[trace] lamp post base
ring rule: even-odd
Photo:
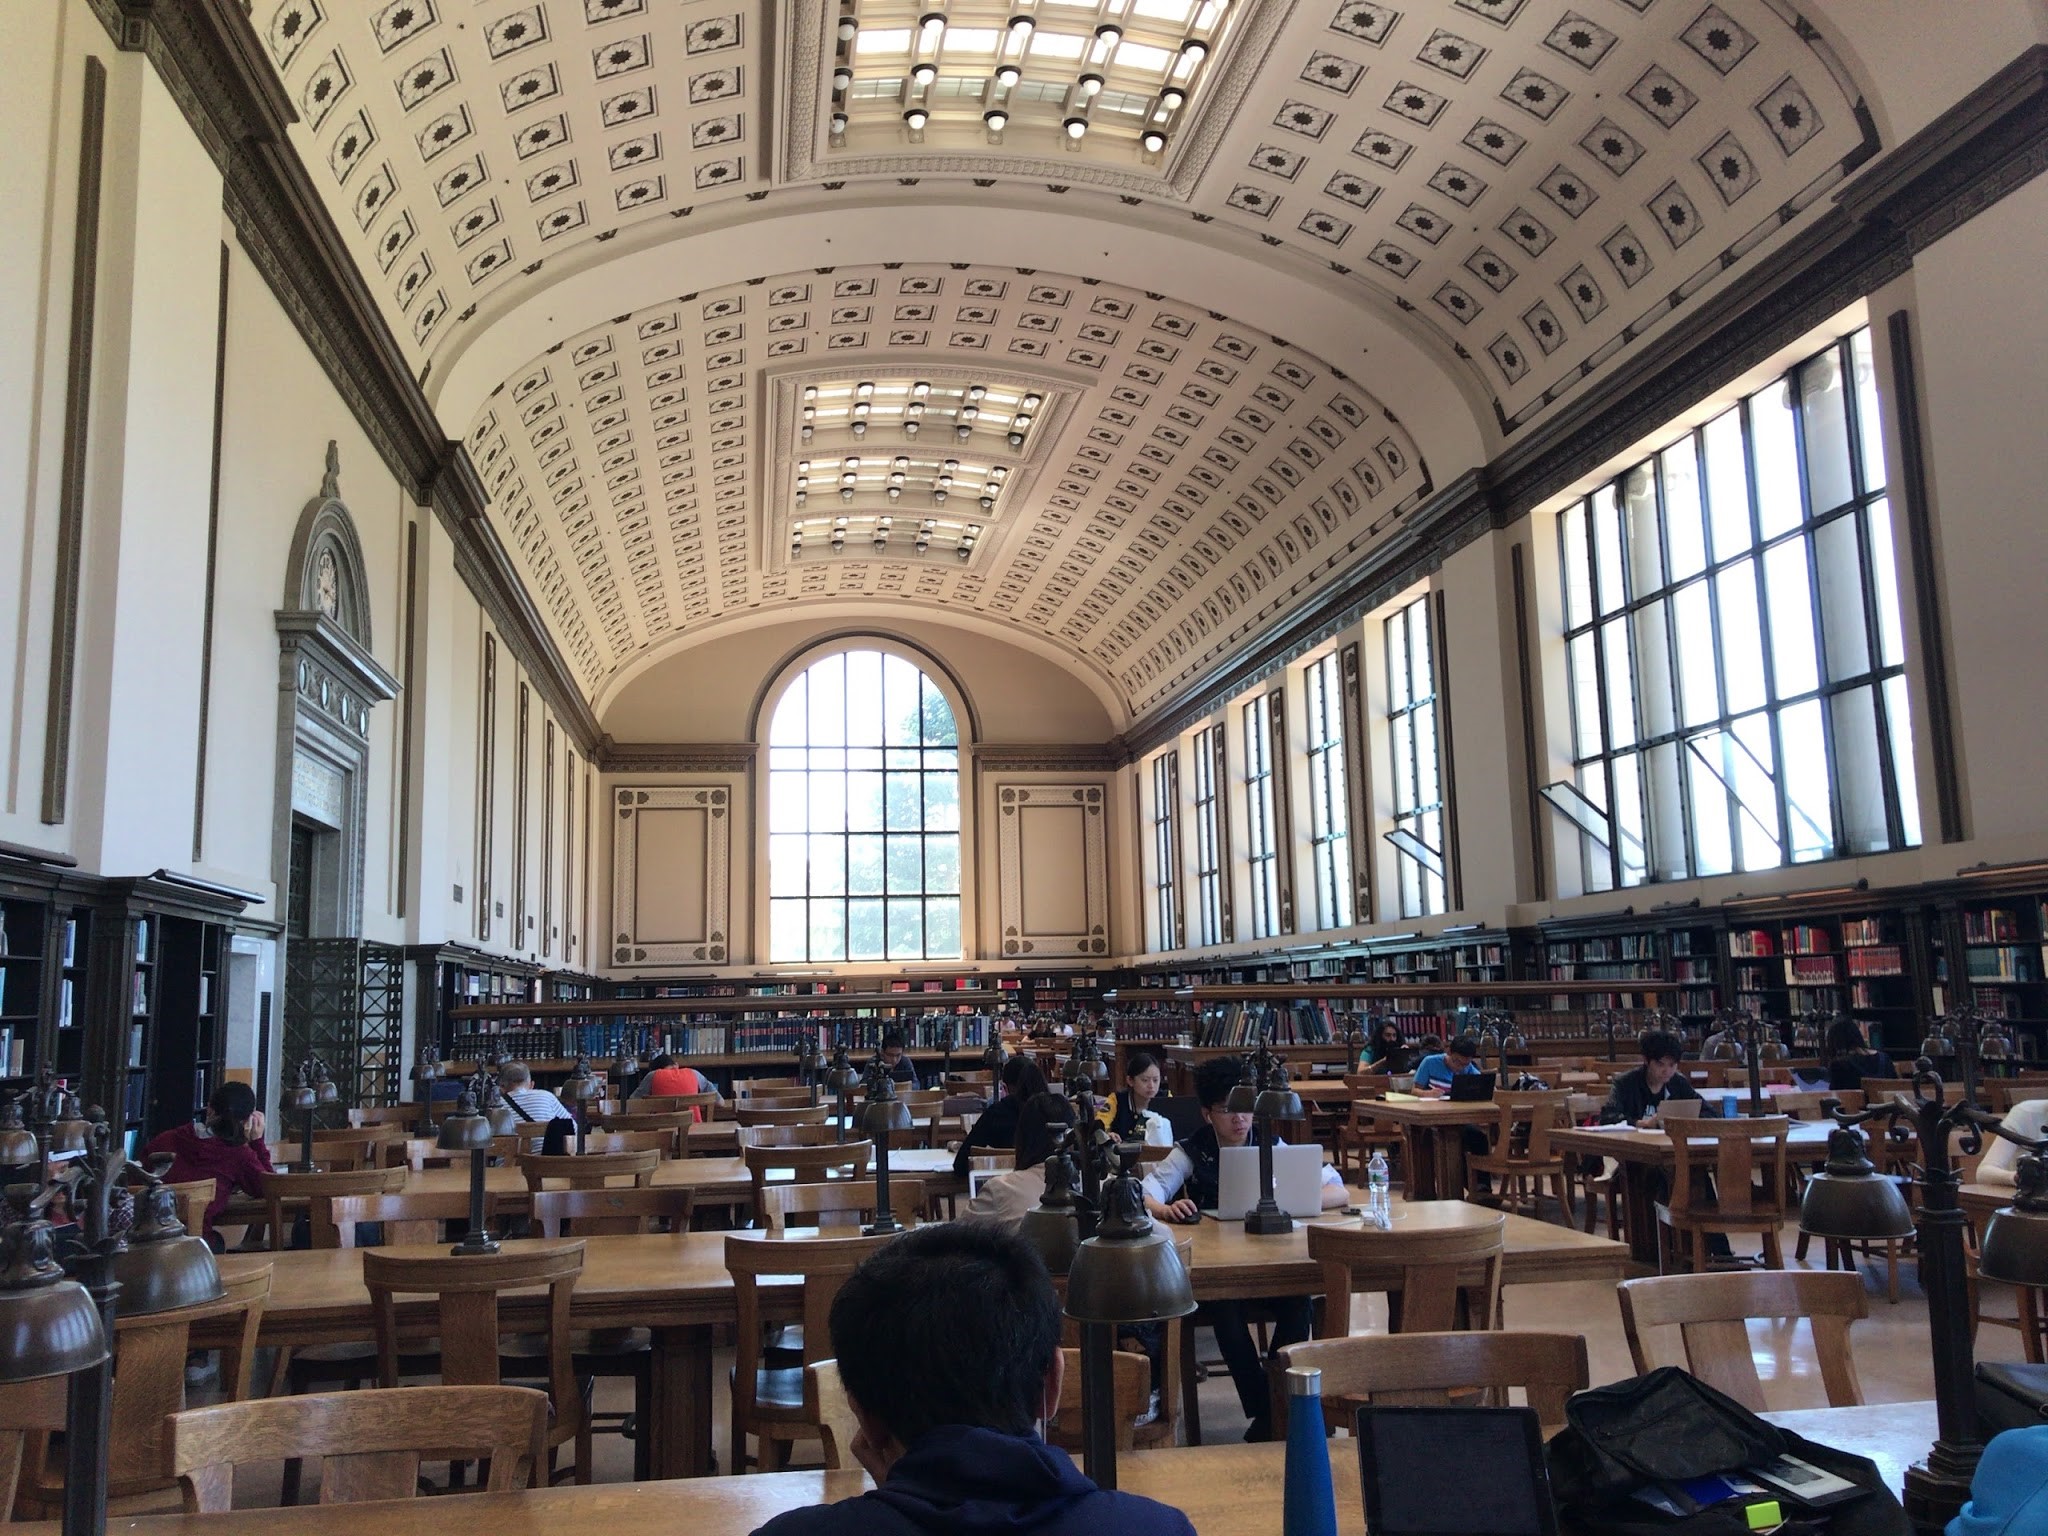
[[[879,1214],[876,1221],[863,1227],[861,1231],[863,1236],[894,1235],[908,1230],[895,1219],[892,1213],[884,1212]]]
[[[1902,1504],[1916,1532],[1923,1536],[1940,1536],[1968,1499],[1971,1481],[1982,1447],[1973,1446],[1961,1451],[1937,1440],[1927,1458],[1927,1464],[1910,1466],[1904,1475]]]
[[[1293,1231],[1295,1224],[1290,1214],[1272,1204],[1262,1203],[1259,1207],[1246,1212],[1244,1220],[1245,1231],[1251,1235],[1284,1235]]]
[[[497,1240],[482,1232],[472,1232],[451,1248],[451,1254],[458,1257],[481,1256],[493,1255],[499,1252],[500,1246]]]

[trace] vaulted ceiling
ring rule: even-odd
[[[1474,466],[1789,237],[1878,146],[1876,120],[1827,32],[1775,0],[728,0],[257,0],[254,20],[300,117],[294,140],[451,434],[469,443],[502,535],[586,694],[600,702],[646,659],[774,606],[819,599],[946,608],[1056,644],[1133,718],[1170,700],[1386,537],[1431,488]]]

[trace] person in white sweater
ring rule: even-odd
[[[1045,1164],[1060,1130],[1074,1124],[1074,1107],[1065,1097],[1044,1091],[1027,1100],[1019,1114],[1015,1140],[1016,1167],[984,1182],[969,1204],[969,1216],[992,1220],[1013,1231],[1026,1214],[1039,1204],[1044,1195]]]
[[[2015,1186],[2017,1164],[2024,1152],[2023,1148],[2001,1137],[1987,1137],[1988,1150],[1975,1175],[1975,1183]],[[2038,1140],[2048,1133],[2048,1099],[2029,1099],[2017,1103],[2003,1118],[2005,1128],[2030,1140]]]

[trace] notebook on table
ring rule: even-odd
[[[1320,1214],[1323,1152],[1319,1145],[1278,1146],[1273,1149],[1275,1202],[1281,1210],[1295,1217],[1310,1217]],[[1251,1146],[1220,1148],[1217,1208],[1210,1214],[1224,1220],[1240,1220],[1260,1202],[1259,1149]]]
[[[1376,1536],[1558,1536],[1558,1520],[1550,1489],[1538,1416],[1530,1408],[1406,1407],[1365,1406],[1358,1410],[1356,1424],[1366,1528]]]
[[[1461,1073],[1451,1077],[1447,1099],[1451,1102],[1471,1102],[1490,1101],[1494,1096],[1498,1074],[1488,1071],[1471,1073]]]

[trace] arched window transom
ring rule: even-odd
[[[770,958],[773,963],[961,958],[962,954],[959,738],[953,709],[935,682],[904,657],[874,649],[853,649],[819,658],[794,679],[774,710],[769,734]]]

